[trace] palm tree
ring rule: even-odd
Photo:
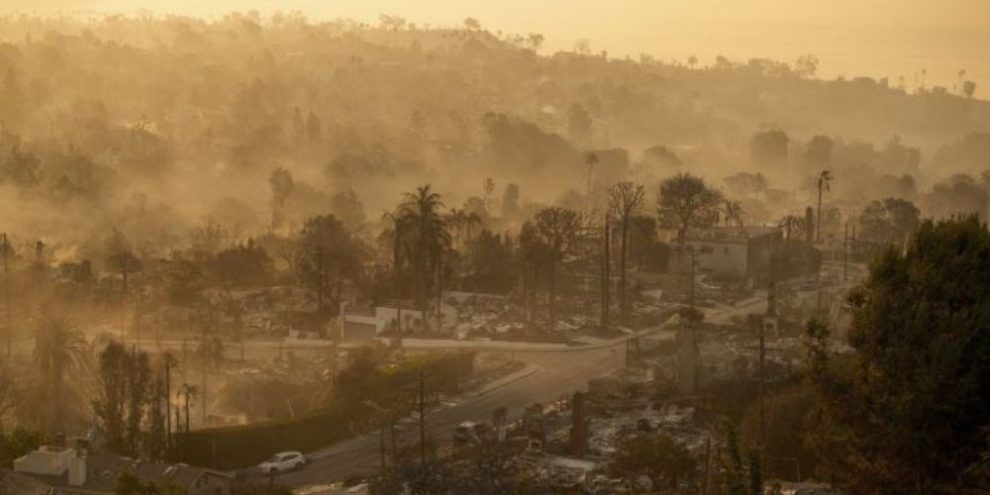
[[[445,207],[439,194],[432,191],[430,185],[424,185],[405,195],[405,201],[399,206],[399,215],[407,226],[409,237],[413,247],[413,259],[416,276],[416,300],[421,307],[424,305],[428,288],[428,282],[431,271],[437,274],[438,299],[441,292],[440,281],[441,260],[444,250],[450,246],[451,239],[447,224],[441,212]]]
[[[821,212],[823,188],[826,192],[830,190],[830,183],[834,178],[829,170],[826,169],[821,171],[817,179],[818,191],[818,202],[816,228],[816,243],[821,243]],[[811,228],[811,225],[806,227]]]
[[[72,323],[63,317],[54,315],[47,315],[42,318],[37,329],[34,353],[34,359],[39,368],[48,415],[45,427],[50,434],[63,430],[64,398],[64,383],[67,375],[84,367],[88,356],[88,344],[82,334]]]
[[[588,152],[585,156],[585,163],[588,167],[588,172],[586,190],[586,200],[590,198],[590,192],[592,179],[594,168],[599,162],[599,160],[596,154],[592,152]]]

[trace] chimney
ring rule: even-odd
[[[580,457],[587,455],[588,445],[587,415],[585,395],[581,392],[575,392],[573,396],[572,407],[572,426],[570,432],[570,446],[571,454]]]
[[[77,486],[77,487],[85,485],[86,481],[87,468],[86,457],[84,453],[77,451],[71,459],[69,463],[69,473],[68,480],[70,486]]]
[[[766,314],[770,316],[777,316],[777,288],[775,283],[771,281],[768,288],[767,295],[767,310]]]

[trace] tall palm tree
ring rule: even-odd
[[[441,212],[445,208],[440,195],[432,190],[430,185],[424,185],[411,192],[405,194],[405,199],[399,208],[399,215],[407,226],[407,231],[414,250],[413,263],[416,275],[416,299],[421,308],[424,305],[431,271],[439,274],[443,252],[450,246],[451,239],[447,223]],[[438,275],[438,298],[441,290],[439,286],[440,278]]]
[[[830,183],[834,178],[829,170],[826,169],[821,171],[817,178],[818,192],[818,204],[816,222],[816,242],[821,243],[821,227],[822,221],[821,216],[822,200],[823,190],[828,191],[830,190]],[[811,225],[806,227],[811,228]]]
[[[88,355],[88,344],[82,334],[69,320],[57,315],[45,315],[39,323],[36,333],[36,340],[34,352],[34,359],[39,369],[42,382],[44,398],[48,415],[45,426],[49,434],[64,430],[64,417],[65,407],[63,402],[65,382],[67,376],[85,366]]]
[[[599,162],[598,156],[593,152],[589,152],[585,154],[585,163],[588,167],[587,183],[586,188],[586,200],[590,199],[590,193],[593,174],[594,168]]]

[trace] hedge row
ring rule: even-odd
[[[315,450],[345,439],[352,435],[351,422],[365,415],[366,407],[341,401],[332,405],[329,409],[312,413],[292,420],[276,422],[263,422],[240,426],[203,429],[184,434],[179,434],[173,454],[177,460],[193,465],[206,466],[226,470],[253,466],[269,458],[276,452],[296,450],[305,452]],[[429,379],[431,395],[440,390],[450,391],[455,387],[459,377],[464,378],[473,372],[473,353],[446,353],[414,357],[397,369],[393,369],[390,374],[388,395],[396,395],[399,391],[415,387],[421,369]]]

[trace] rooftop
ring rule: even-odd
[[[170,464],[158,462],[146,462],[116,455],[111,453],[99,453],[85,456],[86,464],[86,474],[85,483],[81,486],[70,486],[68,472],[55,475],[30,474],[5,471],[6,475],[17,475],[9,479],[28,486],[37,486],[37,484],[28,482],[23,478],[27,477],[55,488],[54,493],[60,493],[64,490],[84,490],[96,493],[113,493],[114,484],[117,477],[121,472],[127,472],[143,481],[186,488],[191,486],[204,476],[231,478],[228,474],[210,469],[180,464]],[[2,489],[7,478],[0,479],[0,495],[7,494]],[[19,490],[11,493],[21,493]]]

